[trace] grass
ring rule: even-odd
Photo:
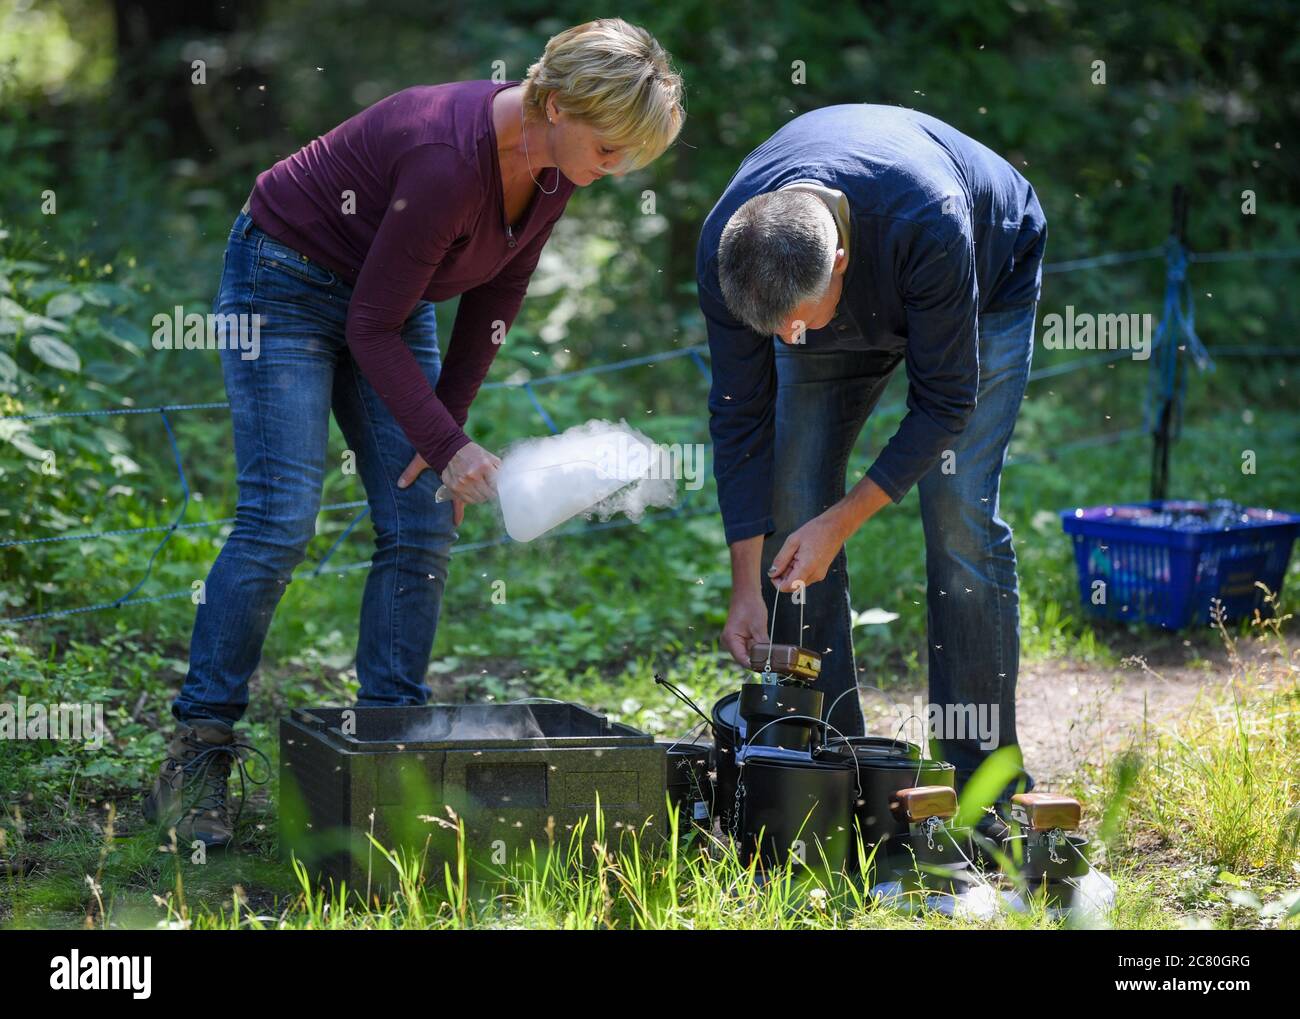
[[[8,757],[3,788],[12,792],[24,781],[45,793],[8,803],[0,855],[8,863],[0,894],[5,926],[387,928],[415,927],[706,928],[747,929],[950,927],[1044,928],[1058,925],[1040,910],[982,921],[945,917],[931,910],[912,915],[872,902],[863,884],[793,862],[768,874],[740,859],[731,845],[697,834],[687,846],[643,831],[608,831],[600,813],[552,847],[516,861],[487,880],[467,865],[462,831],[456,862],[437,874],[422,857],[373,843],[370,878],[394,888],[386,897],[315,888],[302,865],[287,866],[277,859],[275,802],[259,795],[246,813],[242,852],[188,858],[134,820],[134,790],[116,774],[78,779],[88,765],[74,760],[41,770],[41,757],[31,754],[16,770]],[[1168,928],[1180,926],[1295,926],[1300,912],[1296,751],[1300,735],[1300,667],[1287,644],[1285,614],[1241,637],[1222,629],[1233,671],[1172,728],[1147,727],[1079,780],[1096,861],[1119,884],[1118,904],[1110,923],[1120,928]],[[729,684],[723,671],[692,657],[679,660],[670,677],[704,700]],[[632,690],[639,664],[594,690],[583,688],[583,676],[539,675],[556,697],[614,695]],[[657,705],[638,705],[625,717],[665,730],[688,727],[686,710],[663,698]],[[153,764],[144,754],[141,780]]]
[[[1150,767],[1155,780],[1168,782],[1169,799],[1160,798],[1147,804],[1152,827],[1164,838],[1170,840],[1186,837],[1187,844],[1206,846],[1210,855],[1230,871],[1259,868],[1284,859],[1286,819],[1300,796],[1292,766],[1297,757],[1297,728],[1291,719],[1300,705],[1294,691],[1266,699],[1258,710],[1247,716],[1239,699],[1208,712],[1194,731],[1157,739]],[[1183,806],[1182,813],[1172,816],[1167,804],[1173,802]]]
[[[528,855],[490,880],[470,879],[463,852],[428,882],[419,856],[379,849],[393,885],[391,894],[370,900],[344,887],[319,889],[301,863],[293,862],[299,890],[281,913],[257,913],[237,889],[228,907],[193,915],[182,898],[168,897],[165,925],[212,929],[403,929],[407,928],[688,929],[774,930],[813,929],[886,929],[925,925],[940,928],[988,927],[1030,929],[1057,926],[1040,905],[1023,914],[1007,912],[990,922],[948,917],[934,912],[915,917],[870,899],[861,881],[827,876],[821,868],[792,864],[768,873],[756,861],[745,864],[731,847],[698,835],[682,844],[675,823],[666,848],[652,852],[646,832],[630,832],[612,841],[597,812],[590,826],[579,825],[564,844]],[[1120,899],[1116,918],[1136,926],[1171,925],[1175,919],[1159,912],[1136,881]]]

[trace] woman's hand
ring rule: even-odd
[[[472,441],[459,450],[449,462],[441,475],[442,481],[455,497],[465,503],[475,503],[487,501],[496,498],[495,481],[497,472],[501,466],[500,459]]]
[[[398,480],[398,487],[404,489],[410,486],[423,471],[430,467],[421,455],[417,453],[400,476]]]
[[[451,493],[454,524],[459,527],[463,519],[465,504],[486,501],[495,497],[495,476],[501,465],[500,459],[474,443],[469,443],[456,453],[441,475],[442,482]],[[410,486],[429,465],[418,452],[398,479],[398,487],[404,489]]]
[[[453,522],[458,527],[463,519],[465,504],[483,502],[495,498],[495,476],[501,465],[501,460],[473,442],[459,449],[441,475],[443,483],[451,493],[453,500]]]

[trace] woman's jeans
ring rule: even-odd
[[[1016,743],[1015,694],[1019,655],[1018,585],[1011,530],[999,515],[999,479],[1031,364],[1036,304],[979,316],[979,381],[976,409],[947,454],[918,485],[926,547],[930,705],[920,721],[961,722],[961,726],[926,727],[941,756],[955,765],[959,789],[993,747]],[[848,458],[901,355],[858,351],[811,351],[777,342],[777,373],[775,531],[763,544],[763,576],[790,533],[843,498]],[[857,684],[845,551],[841,549],[824,580],[805,589],[803,641],[799,641],[799,608],[785,594],[777,606],[775,640],[803,644],[823,653],[821,679],[826,705]],[[846,735],[863,734],[863,719],[856,696],[846,695],[827,720]],[[892,578],[875,576],[873,588],[889,588]],[[763,584],[770,614],[775,589]],[[865,526],[869,548],[875,531],[870,521]]]
[[[455,534],[451,502],[436,503],[437,473],[427,469],[408,489],[398,489],[397,480],[416,452],[350,355],[344,333],[351,288],[333,273],[266,235],[242,212],[230,233],[215,313],[258,316],[259,344],[245,350],[231,343],[220,355],[233,424],[239,495],[234,527],[208,575],[193,629],[188,675],[171,711],[179,721],[209,718],[235,723],[248,705],[248,680],[258,663],[272,615],[314,532],[325,475],[334,466],[328,458],[329,415],[333,411],[367,494],[377,542],[362,601],[357,658],[360,706],[424,704],[431,693],[425,681]],[[431,385],[437,384],[440,362],[433,303],[419,302],[402,333]]]

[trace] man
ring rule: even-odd
[[[731,555],[733,589],[722,646],[746,666],[749,644],[769,637],[769,614],[780,591],[774,640],[810,646],[824,655],[820,681],[827,706],[856,684],[844,542],[888,502],[899,502],[914,485],[919,490],[927,559],[930,702],[938,709],[950,704],[994,724],[997,746],[1017,743],[1014,714],[1019,645],[1018,587],[1011,531],[999,515],[999,478],[1029,370],[1047,224],[1033,188],[1016,169],[989,149],[933,117],[902,108],[862,104],[827,107],[791,120],[745,159],[703,226],[697,257],[698,297],[707,325],[714,371],[709,404],[719,502]],[[863,478],[846,494],[846,462],[862,427],[898,364],[905,363],[909,386],[906,417]],[[939,755],[956,765],[958,791],[991,750],[988,734],[932,729]],[[862,734],[864,722],[855,696],[842,697],[827,720],[844,735]],[[1034,787],[1024,773],[1001,794]]]

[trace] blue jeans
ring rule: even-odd
[[[1018,585],[1011,530],[999,515],[1000,474],[1031,366],[1036,304],[979,316],[979,383],[976,409],[945,459],[921,479],[918,487],[926,549],[928,620],[929,698],[931,705],[969,705],[989,723],[998,722],[993,734],[998,746],[1016,743],[1015,694],[1019,656]],[[763,543],[763,575],[790,533],[837,502],[845,492],[847,462],[861,430],[903,355],[869,351],[812,351],[777,343],[775,532]],[[842,548],[824,580],[805,589],[803,644],[824,653],[820,682],[826,705],[856,685],[846,554]],[[959,790],[990,751],[976,732],[958,739],[936,737],[938,755],[956,765]],[[862,735],[865,726],[856,697],[844,696],[827,720],[846,735]],[[798,642],[799,610],[786,594],[777,606],[776,642]],[[775,588],[763,584],[770,614]]]
[[[351,288],[335,274],[268,236],[241,212],[229,236],[215,313],[259,315],[261,348],[253,359],[236,347],[221,351],[223,375],[231,409],[239,493],[234,527],[208,575],[193,629],[188,675],[171,711],[178,720],[211,718],[234,723],[248,704],[248,680],[258,663],[272,615],[314,532],[328,460],[329,415],[332,409],[365,488],[377,541],[362,600],[357,659],[361,706],[425,704],[431,692],[425,680],[448,571],[451,544],[456,540],[451,502],[435,503],[438,476],[430,469],[404,491],[395,483],[416,452],[352,359],[344,335]],[[420,301],[405,324],[402,334],[432,386],[438,381],[440,362],[433,303]]]

